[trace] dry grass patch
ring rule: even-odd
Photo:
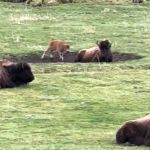
[[[57,20],[55,19],[57,18],[46,15],[42,16],[43,15],[31,14],[33,15],[29,14],[24,14],[26,15],[11,15],[10,18],[11,21],[16,23],[17,24],[24,24],[28,22],[35,21],[44,21],[49,20],[50,21]]]

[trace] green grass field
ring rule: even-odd
[[[106,38],[111,40],[113,44],[112,51],[123,53],[134,53],[143,57],[142,59],[129,61],[105,64],[93,63],[85,64],[75,63],[77,64],[64,63],[31,64],[35,76],[35,80],[31,84],[17,88],[0,90],[0,113],[1,117],[0,122],[0,149],[5,150],[100,150],[146,150],[150,149],[143,146],[138,147],[134,146],[130,147],[116,145],[115,140],[115,134],[118,128],[126,121],[132,119],[141,117],[149,113],[150,109],[150,14],[150,4],[134,5],[130,3],[111,4],[107,3],[89,4],[66,4],[62,5],[38,7],[34,8],[29,6],[27,7],[21,4],[4,3],[0,2],[0,14],[1,18],[0,25],[0,57],[3,58],[13,54],[18,56],[27,55],[31,53],[41,53],[47,46],[48,39],[55,38],[62,39],[68,42],[71,46],[72,51],[76,51],[87,47],[94,46],[96,40]]]

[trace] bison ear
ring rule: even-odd
[[[107,42],[111,44],[112,42],[110,40],[106,40]]]
[[[27,66],[25,62],[21,62],[17,64],[18,71],[20,71],[25,70]]]
[[[29,64],[25,62],[20,63],[22,64],[22,69],[25,70],[30,68]]]
[[[24,65],[25,70],[31,70],[31,68],[29,64],[25,62]]]

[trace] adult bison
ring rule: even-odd
[[[136,146],[143,145],[150,146],[150,115],[149,115],[145,116],[145,117],[134,120],[129,121],[124,124],[117,132],[116,137],[116,142],[119,144],[138,145]]]
[[[34,81],[34,76],[31,70],[31,67],[26,63],[22,62],[20,63],[13,63],[0,67],[0,88],[11,88],[16,87],[21,85],[26,84],[32,81],[33,79]]]
[[[102,41],[97,41],[97,47],[93,47],[88,49],[84,49],[80,51],[79,52],[76,59],[76,62],[112,62],[113,58],[111,50],[111,44],[109,40],[100,40]]]

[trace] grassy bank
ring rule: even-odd
[[[87,47],[94,46],[97,39],[106,38],[110,39],[113,44],[112,50],[118,52],[134,53],[144,57],[139,60],[120,62],[109,64],[71,64],[66,63],[48,64],[31,64],[34,74],[36,78],[30,85],[12,89],[0,90],[1,103],[0,108],[1,119],[0,122],[0,149],[23,150],[80,150],[109,150],[113,149],[118,150],[125,150],[129,149],[134,150],[149,150],[145,147],[129,147],[116,145],[115,140],[115,133],[124,121],[144,116],[149,113],[150,86],[150,82],[149,78],[150,74],[150,55],[149,51],[150,47],[150,25],[150,13],[149,4],[145,5],[119,4],[120,5],[90,4],[70,4],[39,8],[27,7],[21,4],[0,3],[0,13],[1,17],[0,26],[0,58],[12,55],[27,55],[31,53],[39,53],[45,49],[47,45],[48,39],[55,38],[63,39],[70,43],[73,52]]]

